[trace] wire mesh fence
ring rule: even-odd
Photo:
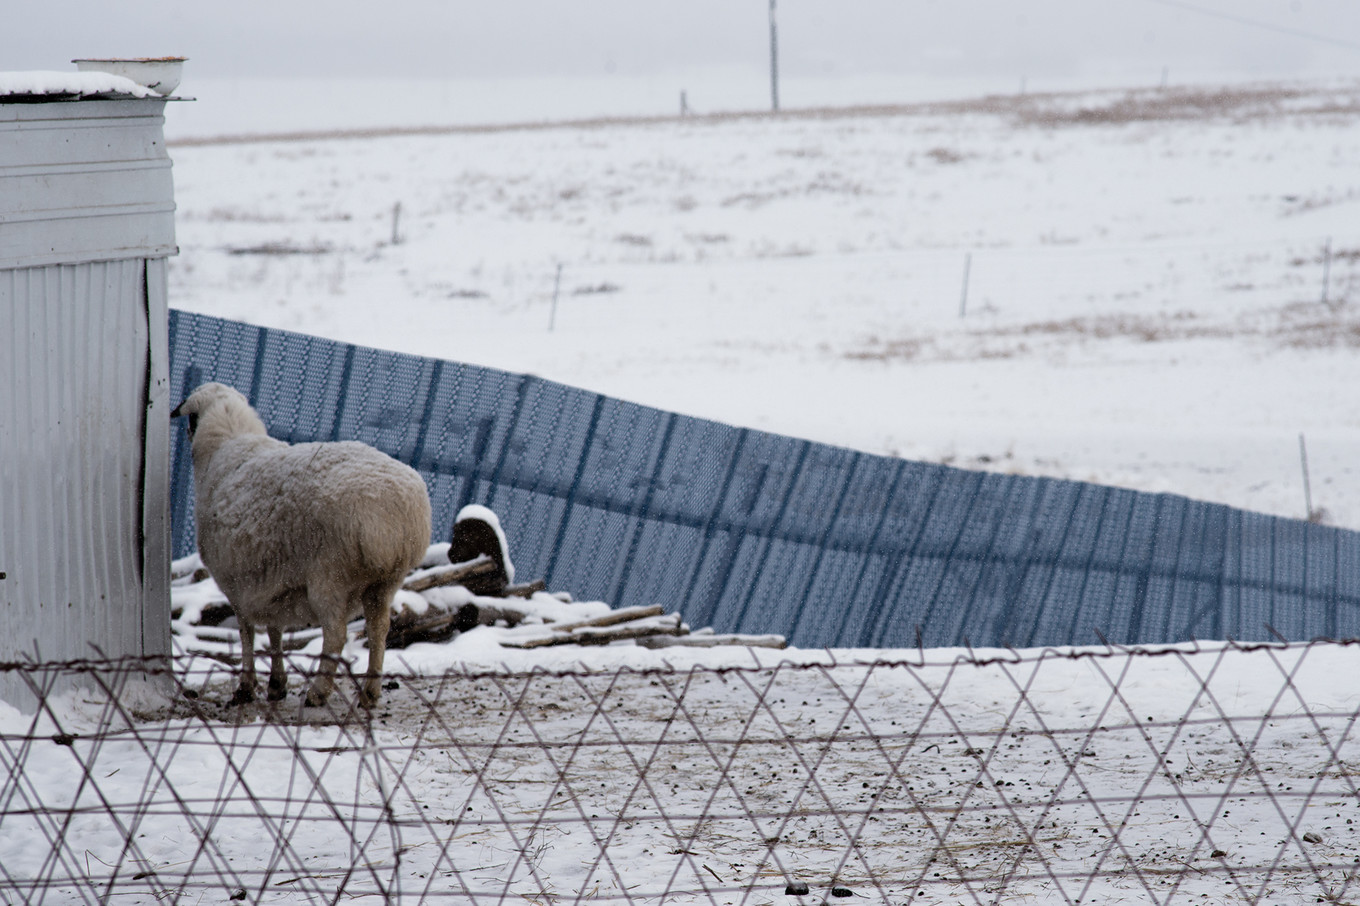
[[[229,708],[235,667],[201,659],[0,665],[22,677],[38,704],[33,714],[0,706],[0,902],[335,902],[369,898],[404,903],[820,903],[837,900],[887,903],[1344,902],[1357,888],[1357,698],[1351,685],[1360,646],[1318,643],[1184,645],[1154,650],[818,652],[751,653],[751,664],[625,667],[602,660],[569,670],[469,671],[389,677],[383,702],[371,712],[355,708],[352,681],[322,710],[287,701]],[[294,684],[315,662],[292,663]]]

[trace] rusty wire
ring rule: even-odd
[[[1151,903],[1355,897],[1360,806],[1355,700],[1318,683],[1360,653],[1350,642],[1307,643],[1185,645],[1166,648],[919,653],[888,660],[853,652],[812,653],[772,666],[481,671],[390,677],[383,704],[372,712],[353,707],[353,676],[326,709],[303,709],[296,699],[229,708],[235,669],[170,660],[119,659],[0,664],[23,679],[35,705],[0,713],[0,902],[332,902],[365,896],[403,903],[817,903],[850,895],[886,903],[1090,902],[1120,894]],[[315,664],[301,658],[290,666],[295,687]]]

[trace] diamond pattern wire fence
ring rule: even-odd
[[[255,902],[818,904],[827,903],[1344,902],[1358,900],[1356,696],[1348,691],[1360,651],[1350,643],[1184,645],[1160,650],[926,651],[890,652],[786,652],[749,666],[579,669],[389,677],[383,702],[372,713],[353,708],[353,676],[324,709],[303,709],[296,694],[310,660],[292,663],[293,694],[284,702],[228,708],[234,667],[200,660],[12,664],[38,703],[34,714],[0,706],[0,903],[166,903]]]

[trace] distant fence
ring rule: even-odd
[[[1316,643],[1213,646],[1156,652],[1033,652],[986,658],[935,652],[894,662],[817,659],[738,668],[448,673],[391,678],[380,710],[350,711],[354,678],[344,678],[329,711],[280,703],[225,707],[236,678],[226,666],[134,661],[0,666],[31,688],[39,709],[29,717],[0,708],[0,903],[348,902],[361,897],[394,904],[619,903],[847,903],[1353,902],[1360,886],[1356,713],[1342,677],[1354,676],[1354,647]],[[75,697],[47,694],[74,682],[86,690]],[[139,682],[148,671],[161,679],[160,695]]]
[[[426,477],[434,507],[436,540],[447,537],[454,514],[464,504],[481,503],[499,513],[520,577],[546,579],[549,588],[619,606],[660,603],[681,611],[688,623],[722,631],[783,634],[800,647],[1014,646],[1163,643],[1193,639],[1296,639],[1360,637],[1360,533],[1159,494],[1148,494],[1078,482],[967,471],[873,455],[660,411],[534,377],[373,349],[172,310],[170,325],[172,398],[179,400],[204,379],[230,383],[247,394],[275,436],[291,441],[361,439],[411,464]],[[172,513],[176,554],[191,553],[195,543],[190,459],[182,428],[172,431]]]

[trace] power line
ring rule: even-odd
[[[1300,30],[1230,13],[1209,9],[1179,0],[1146,0],[1146,1],[1206,16],[1291,36],[1302,39],[1360,51],[1360,44]]]

